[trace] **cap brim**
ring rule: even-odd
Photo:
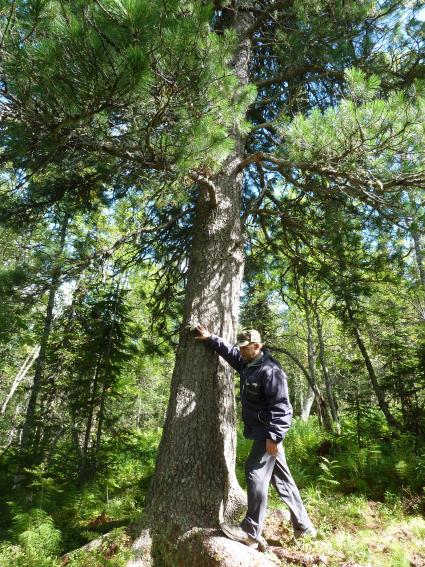
[[[250,341],[246,340],[247,341],[237,342],[236,345],[238,347],[242,347],[246,346],[250,344]]]

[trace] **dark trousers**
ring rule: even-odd
[[[282,501],[290,510],[292,525],[295,530],[304,530],[312,527],[312,523],[308,516],[297,487],[286,462],[284,450],[280,443],[277,456],[271,456],[266,451],[266,440],[254,441],[245,465],[248,499],[248,511],[240,526],[256,540],[261,534],[267,506],[268,490],[271,481]]]

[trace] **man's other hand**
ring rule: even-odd
[[[266,451],[269,455],[274,456],[276,456],[278,453],[278,449],[279,443],[267,438],[266,441]]]
[[[204,340],[208,339],[211,335],[211,334],[206,327],[200,324],[195,327],[195,329],[199,335],[197,336],[195,336],[195,340]]]

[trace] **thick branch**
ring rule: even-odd
[[[285,164],[286,165],[285,161],[275,157],[274,155],[270,153],[260,152],[256,152],[256,153],[248,155],[245,159],[241,160],[237,166],[236,173],[240,172],[251,163],[271,162],[277,165],[281,165]]]
[[[318,75],[336,79],[342,81],[344,78],[344,72],[339,70],[323,68],[323,67],[311,65],[305,65],[307,66],[300,67],[290,70],[288,70],[283,73],[253,82],[259,88],[279,83],[286,82],[296,78],[300,78],[308,73],[312,73]]]

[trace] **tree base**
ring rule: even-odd
[[[126,567],[271,567],[284,564],[292,564],[307,567],[328,564],[328,557],[307,553],[290,545],[281,547],[285,540],[290,541],[292,534],[292,527],[281,511],[272,510],[267,515],[263,535],[270,546],[269,553],[265,554],[225,537],[218,529],[194,527],[181,535],[167,527],[153,531],[140,521],[127,527],[126,536],[118,546],[123,545],[127,547],[131,541],[131,559],[126,563]],[[115,550],[119,551],[116,541],[110,539],[112,534],[105,534],[77,551],[90,551],[101,547],[109,558]],[[62,556],[62,564],[66,565],[74,552]]]
[[[274,561],[255,549],[227,538],[218,530],[207,528],[193,528],[181,536],[174,544],[170,539],[165,540],[157,534],[151,539],[147,529],[143,531],[133,544],[134,557],[127,563],[126,567],[275,567],[281,563],[278,559]]]

